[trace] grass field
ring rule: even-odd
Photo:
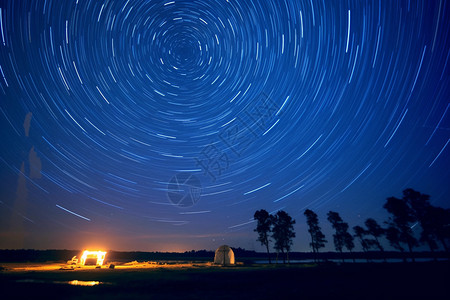
[[[169,265],[140,264],[112,269],[105,267],[98,269],[93,268],[69,270],[58,270],[58,264],[45,264],[29,266],[25,264],[3,264],[3,269],[0,273],[1,299],[8,299],[141,299],[297,299],[450,299],[450,264],[446,262],[428,263],[397,263],[355,264],[351,263],[339,265],[334,264],[314,265],[295,264],[287,265],[241,265],[230,267],[219,267],[204,263],[195,264],[185,263]],[[75,286],[67,283],[74,280],[100,282],[94,286]]]

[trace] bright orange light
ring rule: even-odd
[[[98,285],[99,283],[99,281],[83,281],[74,280],[67,282],[71,285],[86,286],[91,286]]]
[[[85,265],[86,261],[86,259],[95,258],[97,259],[96,264],[97,265],[102,266],[107,252],[101,251],[93,251],[85,250],[82,255],[80,261],[80,263],[81,265]]]

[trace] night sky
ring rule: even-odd
[[[450,1],[348,1],[208,0],[188,1],[0,0],[0,119],[1,125],[0,168],[0,248],[73,249],[94,248],[120,250],[173,251],[216,248],[222,244],[260,251],[264,250],[256,240],[253,212],[263,208],[270,212],[285,210],[297,221],[293,251],[309,251],[309,239],[303,213],[306,207],[317,212],[328,241],[326,250],[333,249],[331,230],[325,214],[330,210],[338,211],[351,228],[371,216],[381,223],[389,217],[382,206],[388,196],[401,197],[402,189],[411,188],[430,195],[433,206],[449,207],[450,181],[450,101]]]

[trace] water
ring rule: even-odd
[[[21,283],[40,283],[40,284],[44,283],[49,284],[47,283],[56,284],[64,284],[80,286],[93,286],[101,284],[103,282],[95,281],[83,281],[79,280],[65,281],[50,281],[31,279],[19,279],[21,280],[16,280],[16,282]]]
[[[290,263],[303,264],[307,264],[314,263],[316,262],[312,259],[306,259],[302,260],[290,260]],[[398,263],[403,262],[403,259],[399,258],[388,258],[390,259],[386,259],[386,262],[391,263]],[[434,260],[431,258],[416,258],[415,261],[418,262],[431,262]],[[253,262],[256,264],[269,264],[269,260],[257,260]],[[385,262],[383,259],[372,259],[368,262],[375,263],[381,263]],[[328,259],[325,261],[337,263],[342,263],[342,259]],[[365,263],[368,261],[365,259],[361,259],[357,258],[359,259],[355,259],[355,263]],[[349,263],[353,263],[352,259],[345,258],[344,262]],[[439,258],[436,260],[441,261],[445,261],[448,259],[443,258]],[[277,263],[282,264],[283,260],[282,259],[277,261],[279,262]],[[411,263],[412,260],[408,258],[407,261]],[[277,262],[274,260],[272,260],[272,264],[274,264]],[[318,261],[322,261],[324,260],[320,260]]]

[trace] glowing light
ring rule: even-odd
[[[87,259],[96,258],[96,265],[100,265],[99,266],[103,265],[104,260],[107,252],[101,251],[93,251],[85,250],[82,255],[80,260],[80,264],[83,265],[85,265]]]
[[[85,286],[94,286],[99,284],[99,281],[87,281],[71,280],[73,281],[69,281],[68,284],[72,285]]]

